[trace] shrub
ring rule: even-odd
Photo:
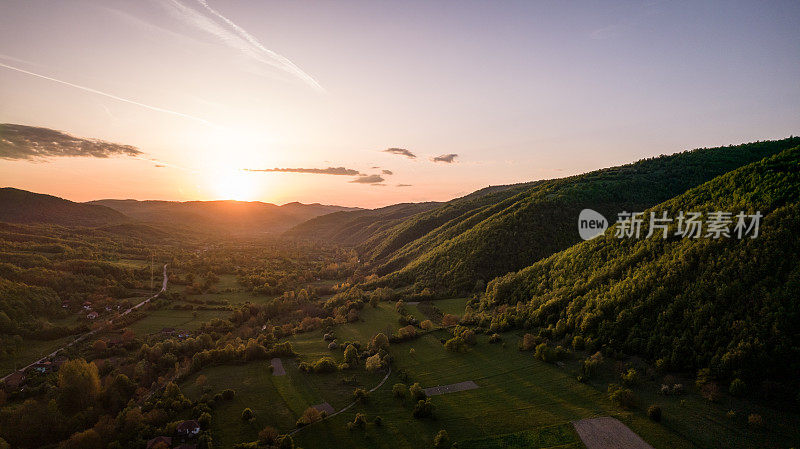
[[[345,349],[343,354],[344,360],[347,363],[351,366],[355,366],[355,365],[358,360],[358,351],[356,347],[352,344],[348,344]]]
[[[448,449],[451,447],[451,443],[448,434],[446,430],[440,430],[437,434],[434,439],[434,448],[439,449]]]
[[[433,416],[434,406],[429,397],[425,399],[418,401],[415,405],[413,411],[413,417],[418,419]]]
[[[297,427],[301,427],[318,421],[322,419],[323,417],[322,413],[314,407],[308,407],[303,413],[301,417],[296,422]]]
[[[332,358],[328,357],[323,357],[313,364],[313,371],[317,373],[325,373],[334,372],[338,369],[336,362]]]
[[[602,354],[598,352],[584,360],[581,367],[581,372],[586,378],[590,378],[596,375],[603,360]]]
[[[499,334],[495,333],[489,337],[489,343],[493,344],[500,343],[502,340],[501,336]]]
[[[618,386],[620,385],[613,384],[608,385],[608,391],[609,399],[618,406],[625,408],[634,408],[636,403],[636,398],[632,390]]]
[[[382,419],[380,416],[376,416],[373,421],[375,425],[379,427],[382,426]]]
[[[763,425],[763,419],[761,415],[759,414],[750,414],[748,417],[748,424],[754,427],[762,427]]]
[[[580,350],[584,349],[585,345],[585,341],[583,337],[580,335],[578,335],[572,338],[572,346],[574,350]]]
[[[380,354],[375,354],[366,359],[366,369],[370,372],[374,372],[381,369],[383,366]]]
[[[404,399],[409,393],[409,391],[406,385],[402,383],[395,383],[392,388],[392,392],[393,396],[397,398]]]
[[[729,387],[729,393],[734,396],[738,397],[743,395],[746,391],[746,386],[745,382],[738,378],[735,378],[731,383]]]
[[[721,396],[719,386],[714,382],[709,382],[702,385],[700,389],[701,395],[708,400],[712,402],[715,402],[719,400]]]
[[[521,343],[520,341],[519,349],[523,351],[529,351],[533,349],[540,343],[541,339],[533,334],[527,333],[523,336]]]
[[[278,437],[278,432],[275,428],[270,426],[266,426],[259,432],[258,437],[259,442],[267,445],[271,445],[275,443]]]
[[[467,343],[462,337],[458,336],[450,339],[445,342],[444,347],[449,351],[462,353],[470,350]]]
[[[450,314],[445,314],[442,318],[442,325],[446,327],[457,325],[459,320],[457,316]]]
[[[361,413],[357,413],[355,417],[353,422],[348,423],[347,426],[348,430],[359,429],[364,429],[367,423],[366,416]]]
[[[429,331],[433,329],[435,327],[433,322],[429,319],[426,319],[420,323],[420,328],[424,330]]]
[[[648,408],[647,413],[648,417],[652,420],[656,422],[660,422],[662,414],[662,411],[659,405],[652,405]]]
[[[366,402],[368,398],[368,394],[365,390],[360,388],[356,388],[353,393],[353,396],[356,401],[360,403],[364,403]]]
[[[368,346],[368,350],[369,349],[373,351],[378,351],[382,349],[387,350],[389,349],[389,340],[387,336],[382,333],[378,333],[373,337]]]
[[[413,357],[416,355],[416,352],[414,348],[411,348],[409,351],[409,355]]]
[[[254,417],[254,413],[250,408],[246,408],[242,411],[241,415],[241,419],[244,421],[249,421],[253,419]]]
[[[409,388],[409,392],[413,400],[420,401],[418,400],[423,400],[427,398],[426,392],[422,388],[419,383],[413,383]]]
[[[621,376],[624,384],[629,386],[633,386],[638,384],[640,380],[638,372],[635,369],[631,368]]]

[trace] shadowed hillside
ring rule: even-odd
[[[119,223],[130,220],[124,214],[102,205],[77,203],[53,196],[7,187],[0,189],[0,221],[19,223],[46,223],[70,226],[98,226]]]

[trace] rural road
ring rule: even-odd
[[[107,328],[114,323],[115,319],[128,315],[132,311],[137,309],[148,303],[159,296],[166,291],[168,282],[167,269],[167,264],[164,264],[163,269],[163,277],[162,288],[157,293],[124,311],[116,317],[108,320],[106,324],[96,329],[83,334],[79,336],[67,344],[63,346],[22,368],[16,371],[20,371],[24,372],[32,366],[38,363],[54,357],[61,351],[66,349]],[[0,381],[5,381],[5,379],[15,372],[13,371],[0,379]]]

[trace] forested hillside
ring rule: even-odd
[[[416,292],[428,288],[439,294],[461,294],[482,289],[485,282],[508,272],[518,270],[580,241],[577,229],[577,216],[582,209],[591,208],[610,218],[622,210],[642,210],[669,199],[726,172],[800,144],[800,138],[793,137],[788,139],[690,151],[643,160],[635,163],[556,180],[543,181],[497,193],[457,200],[435,210],[417,215],[373,237],[359,248],[370,268],[384,277],[377,284],[397,286],[414,284]]]
[[[800,367],[800,302],[796,301],[800,286],[800,184],[800,146],[725,174],[651,209],[659,216],[665,210],[673,218],[681,211],[723,211],[752,214],[759,210],[763,215],[758,238],[682,238],[675,235],[676,223],[671,224],[668,238],[615,238],[616,225],[600,237],[571,247],[518,272],[491,281],[480,304],[483,325],[498,329],[514,327],[539,328],[546,339],[580,334],[591,348],[604,348],[647,356],[665,369],[695,370],[710,367],[710,377],[725,381],[740,377],[747,385],[759,386],[774,397],[795,398]]]
[[[124,214],[104,206],[78,203],[53,196],[7,187],[8,188],[0,188],[0,221],[19,223],[48,223],[72,226],[99,226],[124,222],[130,220]]]
[[[399,223],[407,217],[439,207],[443,203],[433,202],[425,202],[423,203],[402,203],[375,209],[336,212],[314,218],[295,226],[284,234],[285,237],[346,245],[356,245],[362,243],[375,234]]]

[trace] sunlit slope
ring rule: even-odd
[[[800,146],[716,178],[652,209],[658,216],[663,210],[676,217],[678,211],[719,211],[763,213],[758,238],[681,238],[674,235],[676,223],[672,225],[669,238],[620,239],[613,236],[614,227],[601,237],[574,246],[515,273],[508,274],[490,282],[482,306],[490,316],[499,304],[525,304],[493,318],[495,325],[522,323],[526,326],[551,328],[554,336],[575,333],[616,350],[646,356],[666,368],[689,370],[710,367],[713,374],[723,381],[740,376],[748,385],[761,386],[764,379],[785,382],[787,397],[778,383],[770,394],[792,398],[796,393],[800,354],[800,253]]]
[[[429,212],[417,215],[374,237],[360,248],[371,268],[384,276],[379,283],[397,286],[415,284],[416,291],[427,287],[444,294],[461,294],[482,289],[483,283],[508,272],[517,270],[579,242],[576,219],[583,208],[594,209],[614,221],[619,211],[642,210],[660,203],[727,172],[800,144],[800,138],[796,138],[690,151],[643,160],[632,164],[600,170],[577,176],[533,183],[520,190],[509,190],[498,196],[487,195],[455,202]]]

